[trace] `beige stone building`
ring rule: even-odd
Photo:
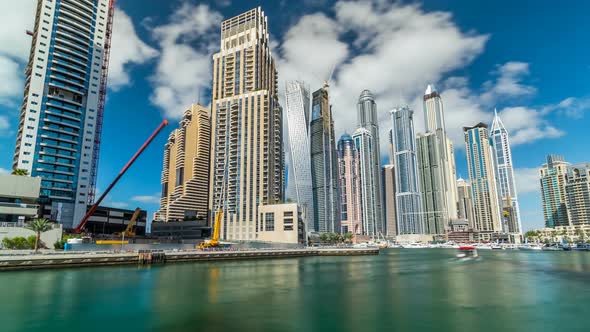
[[[301,244],[305,243],[305,237],[306,235],[304,223],[304,216],[302,211],[297,204],[292,203],[288,204],[259,205],[259,218],[257,224],[257,241],[266,242]]]
[[[384,183],[383,188],[384,192],[383,195],[384,199],[385,231],[385,235],[389,238],[395,238],[397,234],[396,202],[395,197],[395,166],[390,164],[383,166],[383,179]]]
[[[267,18],[259,7],[222,22],[220,51],[213,56],[212,115],[212,142],[211,146],[209,207],[213,212],[222,207],[224,211],[221,229],[221,238],[229,240],[256,240],[256,223],[259,205],[276,204],[282,201],[284,196],[284,165],[282,109],[278,102],[277,83],[277,73],[274,60],[270,51]]]
[[[187,217],[200,217],[207,218],[208,212],[209,176],[209,166],[211,131],[210,114],[209,108],[194,103],[190,108],[185,111],[178,128],[171,133],[165,146],[163,168],[161,181],[162,185],[162,197],[160,203],[160,209],[154,214],[154,219],[158,221],[174,221],[183,220]]]

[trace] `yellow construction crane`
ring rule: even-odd
[[[117,236],[120,236],[133,237],[137,234],[133,231],[133,227],[141,212],[141,211],[140,207],[136,208],[129,222],[129,223],[124,231],[120,233],[116,233]]]
[[[220,247],[221,245],[219,241],[220,231],[220,225],[223,214],[223,209],[219,208],[216,214],[212,237],[210,240],[206,240],[200,243],[197,247],[199,249],[212,248],[216,247]]]

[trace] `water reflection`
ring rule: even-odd
[[[589,313],[590,290],[587,285],[590,268],[590,253],[502,252],[480,252],[481,261],[456,261],[452,250],[419,250],[388,250],[377,256],[351,257],[315,257],[292,259],[174,264],[149,268],[123,267],[1,273],[0,278],[0,311],[1,331],[102,331],[106,329],[146,331],[192,331],[205,328],[212,331],[464,331],[495,331],[508,329],[518,331],[584,330],[588,327],[585,318]]]

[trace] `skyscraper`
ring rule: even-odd
[[[442,99],[439,93],[433,85],[428,85],[423,98],[423,104],[426,133],[422,143],[418,143],[419,148],[423,148],[424,153],[419,154],[419,165],[422,160],[423,170],[421,178],[425,186],[423,189],[425,209],[426,225],[443,225],[435,227],[438,234],[442,234],[450,220],[457,218],[457,202],[456,171],[453,145],[446,132],[444,113]],[[429,233],[433,232],[430,226]],[[432,132],[432,136],[427,134]],[[434,218],[438,222],[433,222]],[[434,186],[431,189],[430,184]]]
[[[337,155],[335,145],[334,125],[329,97],[328,85],[326,82],[323,87],[313,93],[312,106],[312,115],[310,127],[310,139],[311,161],[314,205],[315,209],[314,226],[307,229],[322,233],[329,232],[340,232],[340,225],[338,175],[338,168]]]
[[[458,219],[466,219],[471,229],[475,228],[475,213],[473,203],[473,198],[471,186],[469,182],[461,178],[457,180],[458,198]]]
[[[570,225],[570,221],[567,205],[566,185],[567,181],[566,177],[570,164],[564,160],[563,156],[555,155],[548,155],[546,159],[547,161],[540,170],[540,177],[541,193],[545,223],[546,227],[553,228],[557,226],[566,226]]]
[[[581,163],[568,168],[566,176],[566,187],[567,205],[570,217],[571,224],[575,226],[580,225],[590,225],[590,163]]]
[[[372,152],[366,155],[367,160],[360,163],[370,165],[371,170],[372,184],[373,182],[372,192],[370,196],[372,201],[370,205],[374,205],[375,213],[375,218],[374,225],[375,232],[383,234],[384,228],[383,214],[381,166],[378,118],[377,113],[377,106],[374,97],[370,91],[365,89],[361,93],[357,105],[357,127],[367,129],[370,134],[370,144],[366,147]],[[365,158],[363,151],[359,150],[359,154],[361,158]],[[361,176],[361,184],[363,181],[363,176]],[[369,136],[362,135],[367,138]]]
[[[110,40],[114,7],[109,0],[86,1],[80,0],[55,1],[38,0],[29,60],[25,70],[26,78],[24,95],[13,163],[13,169],[26,169],[31,176],[41,176],[41,195],[50,201],[51,219],[60,223],[66,228],[76,227],[86,213],[87,205],[93,202],[96,183],[97,168],[106,88]]]
[[[155,219],[161,221],[169,221],[182,220],[186,217],[208,217],[209,171],[211,130],[210,113],[209,108],[194,103],[189,109],[185,111],[179,127],[171,133],[165,146],[163,166],[161,182],[162,186],[162,195],[160,203],[160,208],[155,214]]]
[[[492,152],[490,146],[489,134],[487,125],[480,123],[472,127],[463,127],[464,133],[469,174],[474,203],[475,217],[475,225],[480,235],[480,239],[485,240],[491,240],[493,232],[503,232],[500,214],[500,210],[494,170]]]
[[[343,134],[338,142],[339,183],[340,187],[340,202],[341,226],[344,232],[351,232],[357,234],[362,234],[361,195],[361,188],[359,164],[359,154],[351,136],[347,134]]]
[[[291,198],[296,200],[300,207],[305,208],[306,225],[313,225],[314,212],[314,208],[312,191],[313,187],[312,182],[309,138],[310,110],[310,100],[309,89],[305,86],[303,82],[295,81],[286,82],[286,101],[287,123],[289,137],[290,151],[290,166],[289,170],[292,183],[288,184],[294,194]]]
[[[267,19],[260,7],[224,21],[221,25],[221,51],[213,55],[212,117],[212,140],[209,207],[212,212],[223,206],[224,210],[221,232],[222,239],[251,240],[256,238],[259,205],[275,204],[283,200],[284,186],[284,157],[282,141],[282,109],[278,102],[277,85],[277,73],[274,60],[270,53]]]
[[[509,137],[507,130],[495,110],[493,123],[490,130],[491,137],[490,140],[492,150],[492,154],[494,158],[495,174],[497,182],[498,193],[501,200],[501,207],[503,211],[503,215],[507,216],[506,221],[507,227],[506,231],[512,233],[521,233],[522,229],[515,181]]]
[[[386,165],[382,167],[383,171],[383,192],[384,204],[385,236],[392,238],[397,235],[396,210],[395,203],[396,205],[395,188],[395,165]]]
[[[395,170],[396,206],[397,220],[397,230],[399,235],[412,234],[424,234],[422,202],[419,186],[418,175],[416,152],[416,146],[413,119],[413,111],[407,106],[395,108],[391,111],[393,132],[392,130]]]
[[[373,159],[373,153],[374,141],[371,132],[362,126],[356,130],[353,135],[353,140],[359,155],[359,165],[361,201],[362,227],[364,235],[377,236],[383,233],[383,227],[378,225],[380,218],[377,217],[384,212],[377,208],[377,198],[375,194],[375,189],[382,187],[376,183],[381,178],[375,178]]]
[[[449,221],[446,197],[446,191],[444,187],[444,178],[443,171],[444,167],[440,164],[443,160],[440,155],[445,152],[440,150],[437,135],[431,131],[424,134],[418,134],[416,139],[417,147],[418,172],[424,212],[424,232],[428,234],[444,234]]]

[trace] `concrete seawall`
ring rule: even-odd
[[[85,253],[73,253],[71,254],[12,256],[0,256],[0,271],[43,269],[123,265],[140,264],[140,253],[119,253],[107,254]],[[379,248],[340,248],[336,249],[330,248],[321,249],[313,248],[314,249],[270,250],[232,251],[204,251],[176,252],[172,251],[164,252],[166,263],[209,261],[256,259],[284,258],[317,256],[342,256],[375,255],[379,254]]]

